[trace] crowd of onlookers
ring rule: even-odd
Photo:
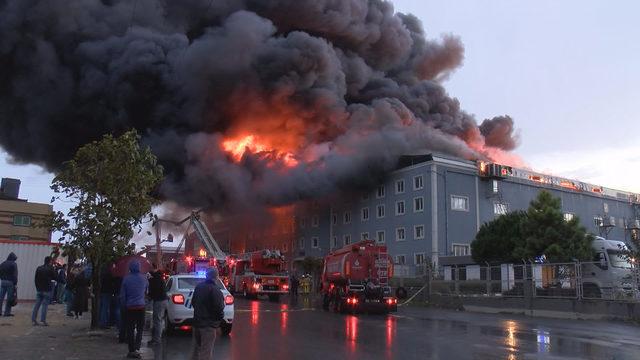
[[[153,331],[150,346],[158,344],[162,335],[164,316],[168,301],[162,272],[157,268],[149,274],[141,274],[138,260],[129,262],[129,273],[123,277],[113,276],[110,265],[100,269],[99,316],[99,324],[102,328],[117,327],[119,342],[128,344],[128,358],[140,358],[140,350],[145,319],[147,300],[152,301],[153,315]],[[66,305],[66,316],[78,318],[88,311],[91,294],[90,289],[93,269],[89,266],[73,265],[71,267],[53,262],[51,257],[46,256],[42,265],[35,270],[34,280],[36,291],[36,298],[32,312],[31,321],[34,326],[49,326],[47,319],[48,306],[57,303]],[[194,309],[194,338],[193,359],[211,359],[216,329],[223,317],[224,302],[222,294],[215,282],[218,275],[217,269],[208,269],[206,280],[196,287],[192,301]],[[3,316],[12,317],[11,309],[16,305],[18,279],[17,256],[11,252],[5,261],[0,264],[0,312],[4,308]]]

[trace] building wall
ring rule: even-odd
[[[495,211],[495,203],[506,204],[508,211],[525,210],[543,188],[561,199],[563,212],[578,216],[583,226],[591,233],[613,239],[629,240],[630,233],[625,227],[625,222],[636,217],[638,208],[627,199],[622,199],[584,192],[574,191],[515,178],[498,179],[495,191],[493,180],[480,177],[475,162],[436,156],[435,159],[403,168],[390,173],[384,183],[384,197],[377,196],[378,188],[366,193],[332,199],[328,204],[314,208],[304,205],[296,207],[296,236],[299,240],[298,256],[324,256],[330,249],[345,246],[345,235],[349,235],[352,242],[360,240],[363,233],[367,233],[370,239],[377,239],[376,233],[383,230],[389,253],[395,258],[404,254],[405,264],[414,265],[416,261],[434,259],[440,256],[465,255],[480,226],[498,216]],[[616,225],[606,233],[593,221],[596,216],[603,218],[614,216]],[[462,200],[467,205],[460,209],[453,208],[452,197]],[[423,198],[423,211],[414,211],[415,198]],[[422,176],[422,188],[415,189],[413,184],[415,177]],[[404,214],[396,214],[397,203],[404,200]],[[399,194],[396,190],[397,182],[404,180],[404,191]],[[377,217],[377,208],[381,204],[385,209],[384,217]],[[397,230],[402,228],[405,232],[405,240],[397,239]],[[366,221],[362,217],[362,208],[368,208],[369,217]],[[422,226],[423,237],[416,238],[415,229]],[[315,248],[310,240],[318,236],[319,247]],[[311,218],[319,217],[318,226],[311,226]],[[345,222],[345,213],[350,213],[350,221]],[[333,243],[332,237],[337,237],[337,244]],[[458,247],[458,253],[454,252],[454,247]],[[333,215],[338,219],[334,224]]]
[[[53,210],[52,206],[47,204],[33,203],[21,200],[0,200],[0,239],[12,240],[37,241],[50,242],[51,238],[51,232],[47,229],[38,226],[38,223],[42,222],[46,216],[51,214]],[[30,218],[30,225],[15,225],[16,221],[16,216],[26,216]]]
[[[17,257],[16,263],[18,268],[18,290],[17,294],[19,300],[34,300],[36,297],[36,291],[34,283],[34,279],[36,268],[42,264],[45,257],[51,255],[55,245],[49,243],[36,241],[18,241],[0,240],[0,262],[5,261],[12,251]],[[59,261],[64,259],[58,259]]]

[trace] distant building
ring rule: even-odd
[[[629,240],[640,235],[640,195],[606,188],[577,181],[495,164],[470,161],[432,154],[403,157],[397,169],[387,175],[386,179],[371,192],[336,197],[321,204],[310,202],[297,206],[295,217],[295,259],[307,256],[323,256],[333,249],[367,238],[386,244],[396,264],[409,266],[442,261],[451,263],[452,258],[470,262],[471,249],[470,245],[481,225],[509,211],[528,208],[530,202],[544,189],[561,199],[565,218],[579,217],[581,224],[591,233],[613,239]]]
[[[36,226],[47,216],[51,214],[53,210],[52,205],[47,204],[35,203],[19,198],[20,180],[7,178],[2,178],[0,185],[0,240],[45,242],[47,243],[51,241],[51,233],[48,229]]]

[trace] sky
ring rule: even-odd
[[[631,0],[611,2],[582,0],[578,1],[537,0],[533,1],[489,0],[423,1],[413,0],[394,0],[396,11],[415,14],[422,22],[429,38],[438,38],[443,34],[452,34],[460,37],[465,46],[465,62],[444,84],[449,93],[458,98],[466,111],[475,115],[478,121],[505,113],[513,117],[520,136],[519,146],[515,151],[532,169],[618,189],[640,192],[640,125],[636,109],[640,99],[640,28],[637,24],[637,16],[640,12],[640,2]],[[48,187],[53,177],[37,166],[11,164],[7,154],[0,150],[0,177],[14,177],[22,180],[21,197],[32,201],[48,203],[53,195]],[[55,202],[55,210],[67,210],[68,204]]]

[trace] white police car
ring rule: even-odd
[[[167,333],[172,332],[177,327],[186,331],[192,325],[194,312],[191,301],[196,285],[205,280],[205,274],[182,274],[170,276],[166,284],[166,291],[169,299],[165,319],[165,324]],[[234,314],[234,298],[221,281],[217,278],[216,283],[221,290],[225,300],[224,318],[221,324],[221,331],[223,335],[229,335],[232,329]]]

